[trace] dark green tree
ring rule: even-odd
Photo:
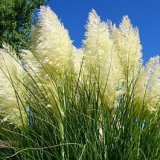
[[[46,3],[49,0],[0,0],[0,48],[4,42],[11,45],[16,51],[20,51],[23,47],[23,49],[28,49],[31,36],[31,28],[33,21],[33,16],[36,8],[38,8],[42,5]]]

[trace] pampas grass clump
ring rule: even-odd
[[[146,65],[143,64],[142,55],[142,48],[137,27],[133,27],[128,17],[124,17],[119,27],[109,22],[102,22],[100,18],[94,10],[90,11],[86,28],[85,39],[83,42],[83,47],[78,49],[72,45],[68,32],[61,23],[55,13],[48,7],[41,7],[39,15],[39,21],[37,26],[33,28],[31,51],[23,50],[21,54],[21,59],[19,60],[14,52],[6,44],[0,51],[0,155],[0,159],[31,160],[73,159],[85,160],[89,159],[102,160],[121,160],[138,160],[160,160],[160,63],[160,56],[152,57]]]

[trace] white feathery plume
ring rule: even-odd
[[[47,75],[42,68],[43,68],[39,61],[38,60],[33,53],[28,50],[22,50],[21,56],[23,61],[23,68],[26,70],[25,74],[26,73],[25,75],[24,82],[29,90],[27,91],[31,90],[33,91],[31,92],[36,94],[36,93],[41,92],[41,90],[37,90],[39,91],[36,90],[41,88],[43,84],[42,81],[43,83],[45,78],[46,80]],[[30,95],[32,96],[34,95]]]
[[[150,58],[150,59],[146,66],[143,70],[141,74],[139,75],[137,83],[136,83],[134,92],[135,96],[135,102],[140,103],[142,107],[143,104],[145,108],[151,112],[153,111],[157,111],[158,107],[158,104],[160,104],[160,56],[155,56],[157,57]]]
[[[37,73],[37,76],[40,71],[41,66],[40,64],[32,52],[28,50],[22,50],[21,57],[22,55],[23,65],[23,66],[26,70],[27,68],[27,71],[32,75],[30,76],[35,76]]]
[[[23,84],[23,80],[24,76],[23,68],[19,61],[15,55],[11,55],[10,53],[9,46],[8,48],[6,45],[4,49],[0,49],[0,113],[1,111],[4,116],[4,119],[1,121],[5,121],[7,120],[11,122],[12,123],[19,125],[26,124],[26,113],[24,108],[25,98],[25,88]]]
[[[38,57],[42,64],[45,66],[45,64],[46,64],[55,69],[55,71],[64,73],[64,71],[67,71],[71,64],[72,44],[72,43],[69,37],[68,32],[61,23],[56,15],[49,7],[44,7],[44,6],[40,8],[39,19],[39,24],[38,31],[36,35],[37,37],[37,42],[34,44],[38,44],[37,45],[35,49]]]
[[[34,53],[36,50],[36,48],[38,44],[37,45],[38,42],[37,41],[38,37],[39,33],[38,35],[39,31],[39,27],[37,26],[32,26],[31,31],[31,44],[30,42],[31,46],[31,51]]]
[[[32,93],[29,92],[28,95],[30,97],[34,96],[33,95],[38,97],[42,94],[46,96],[44,97],[47,98],[48,102],[49,103],[45,106],[51,106],[55,112],[55,114],[59,112],[58,111],[57,108],[54,107],[55,105],[53,98],[53,94],[57,99],[57,92],[55,87],[54,80],[51,80],[51,78],[47,71],[43,68],[43,64],[41,64],[35,55],[31,52],[27,50],[23,50],[22,55],[24,62],[24,66],[27,72],[25,78],[25,82],[27,86],[28,89],[32,91]],[[47,96],[46,94],[47,92]]]
[[[122,22],[119,27],[120,28],[113,27],[112,34],[115,47],[119,59],[120,65],[121,63],[123,73],[126,79],[130,82],[136,77],[142,65],[142,59],[141,61],[142,56],[141,49],[142,51],[142,47],[140,43],[139,33],[137,28],[133,28],[132,23],[131,25],[130,19],[126,16],[124,17],[123,18]]]
[[[73,51],[72,58],[74,66],[75,73],[78,75],[80,74],[80,71],[83,65],[84,50],[83,48],[78,49],[75,47],[74,46]]]
[[[36,76],[40,79],[36,81],[42,91],[47,92],[47,98],[49,102],[53,102],[53,98],[52,95],[58,96],[55,87],[54,81],[53,79],[55,78],[57,84],[57,78],[62,78],[65,74],[65,73],[69,71],[73,68],[72,63],[72,43],[69,37],[68,32],[61,23],[56,15],[49,7],[44,7],[44,6],[40,8],[39,18],[39,22],[38,24],[39,26],[34,28],[33,31],[34,34],[32,38],[33,40],[33,51],[36,53],[25,55],[25,59],[28,59],[27,62],[29,66],[35,70],[38,76]],[[61,77],[57,76],[57,73],[61,75]],[[48,105],[52,105],[55,110],[54,105],[50,104]]]
[[[121,79],[121,72],[120,67],[118,63],[117,57],[115,53],[112,39],[110,38],[110,34],[109,29],[107,23],[101,22],[100,18],[94,10],[92,10],[89,14],[88,22],[87,26],[86,39],[84,42],[85,51],[84,66],[89,75],[93,75],[93,77],[98,77],[99,81],[102,86],[102,88],[105,88],[105,96],[110,107],[113,107],[117,94],[117,88]]]

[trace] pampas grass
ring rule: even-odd
[[[42,7],[40,13],[39,26],[34,28],[32,51],[24,51],[21,55],[23,60],[17,59],[13,51],[7,52],[3,49],[1,50],[2,62],[0,76],[1,87],[0,96],[0,159],[19,160],[50,160],[55,159],[59,160],[72,159],[84,160],[88,159],[103,160],[121,159],[126,160],[144,159],[149,160],[159,160],[160,150],[160,72],[160,56],[154,57],[144,66],[142,62],[142,56],[138,30],[132,26],[128,17],[124,17],[119,27],[102,21],[94,10],[90,12],[87,26],[86,37],[84,41],[84,47],[80,49],[76,49],[72,44],[67,31],[60,22],[55,14],[49,8]]]

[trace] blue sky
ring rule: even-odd
[[[160,54],[160,0],[51,0],[48,4],[61,20],[65,27],[69,32],[71,38],[73,42],[76,47],[81,47],[84,37],[85,27],[88,15],[88,13],[91,9],[95,9],[103,21],[104,20],[110,20],[118,25],[124,15],[128,15],[130,18],[133,25],[138,27],[140,32],[140,36],[143,47],[143,58],[145,62],[151,57]]]

